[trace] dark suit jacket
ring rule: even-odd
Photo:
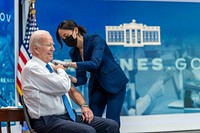
[[[83,43],[84,51],[84,61],[82,61],[80,54],[79,49],[75,47],[70,50],[70,55],[72,59],[73,62],[77,62],[78,69],[76,69],[76,75],[78,82],[74,85],[76,86],[85,84],[87,82],[87,78],[86,71],[90,72],[89,89],[89,95],[94,85],[94,80],[96,79],[101,86],[103,88],[107,91],[111,93],[116,93],[122,89],[123,88],[125,88],[126,83],[127,85],[128,80],[121,68],[116,62],[112,54],[110,49],[104,40],[99,36],[95,34],[96,35],[84,35],[84,45]]]

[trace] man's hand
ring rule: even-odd
[[[83,121],[87,121],[85,122],[89,123],[93,120],[94,116],[93,113],[89,107],[81,107],[81,110]]]
[[[53,71],[57,72],[57,69],[61,68],[59,69],[65,69],[63,65],[59,64],[55,66],[53,65],[50,66],[55,70]]]

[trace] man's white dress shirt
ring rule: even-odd
[[[25,103],[28,108],[29,113],[31,117],[32,118],[37,119],[41,116],[51,115],[55,114],[57,115],[64,114],[66,111],[63,103],[62,96],[64,94],[65,94],[69,97],[67,92],[70,90],[71,85],[71,81],[67,73],[62,69],[58,69],[57,72],[50,73],[48,69],[46,67],[46,63],[41,60],[38,58],[33,56],[27,63],[24,68],[22,72],[22,78],[21,76],[22,83],[22,87],[23,95]]]

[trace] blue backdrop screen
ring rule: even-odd
[[[198,17],[200,12],[200,3],[180,2],[159,2],[125,1],[101,1],[77,0],[73,1],[59,0],[58,1],[51,0],[47,1],[36,1],[36,8],[37,24],[40,29],[48,30],[54,38],[56,51],[55,52],[54,59],[66,60],[71,60],[68,53],[69,49],[65,46],[59,52],[59,44],[57,43],[55,35],[58,24],[65,19],[71,19],[76,21],[78,25],[84,26],[87,30],[89,34],[97,33],[106,40],[111,49],[116,60],[120,65],[129,79],[126,96],[122,110],[121,115],[127,116],[134,115],[172,114],[179,113],[185,113],[200,112],[200,73],[199,44],[200,42],[199,36],[200,34],[200,18]],[[87,85],[78,87],[78,88],[84,95],[87,100]],[[75,75],[75,71],[71,69],[66,72]]]
[[[15,104],[15,71],[14,66],[15,62],[14,49],[14,0],[1,0],[0,7],[0,109],[1,107],[14,106]]]

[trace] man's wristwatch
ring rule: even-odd
[[[79,106],[81,107],[90,107],[86,104],[88,103],[84,103]]]

